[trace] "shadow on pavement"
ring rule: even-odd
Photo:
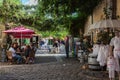
[[[57,62],[56,58],[53,56],[39,56],[35,57],[35,64],[42,63],[43,63],[56,62]]]

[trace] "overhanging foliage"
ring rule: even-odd
[[[102,0],[38,0],[38,5],[36,6],[30,6],[22,5],[20,1],[21,0],[3,0],[3,4],[0,3],[0,13],[1,21],[4,22],[14,22],[30,26],[35,28],[41,31],[60,31],[66,29],[73,35],[78,35],[79,33],[79,29],[83,29],[84,27],[85,22],[88,15],[92,14],[93,10]]]
[[[92,14],[94,8],[98,5],[100,1],[103,1],[101,0],[41,0],[39,1],[38,10],[37,9],[38,13],[37,14],[42,17],[48,14],[50,15],[47,17],[51,17],[51,20],[52,18],[54,24],[51,24],[51,26],[55,26],[52,28],[56,28],[54,27],[61,25],[65,25],[62,27],[66,27],[69,31],[70,33],[74,35],[78,35],[79,31],[77,31],[81,28],[82,29],[84,28],[84,24],[86,20],[87,16],[90,16],[88,15]],[[72,15],[73,13],[77,13],[78,15],[77,17],[73,17]],[[40,18],[44,21],[46,19],[44,18]],[[50,28],[50,25],[49,26]]]

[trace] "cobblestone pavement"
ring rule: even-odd
[[[81,67],[81,64],[76,59],[72,58],[66,59],[67,58],[62,58],[62,61],[59,61],[60,59],[57,60],[56,57],[38,57],[37,56],[36,61],[40,60],[39,61],[44,59],[45,60],[46,58],[46,61],[40,62],[38,62],[34,64],[26,64],[14,65],[16,64],[12,65],[9,65],[5,63],[0,63],[0,80],[108,80],[108,74],[104,73],[106,72],[98,71],[92,71],[87,69],[83,70]]]

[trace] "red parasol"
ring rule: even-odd
[[[33,33],[34,34],[35,34],[34,30],[28,29],[22,26],[17,26],[19,27],[16,27],[12,29],[4,31],[3,32],[8,34],[13,35],[14,38],[31,38]]]

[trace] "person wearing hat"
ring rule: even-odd
[[[117,71],[119,76],[119,80],[120,80],[120,66],[119,62],[120,56],[120,31],[116,30],[118,31],[115,31],[115,37],[112,38],[110,42],[110,56],[114,56],[115,60],[115,64],[116,62],[115,66],[116,65],[115,71]]]

